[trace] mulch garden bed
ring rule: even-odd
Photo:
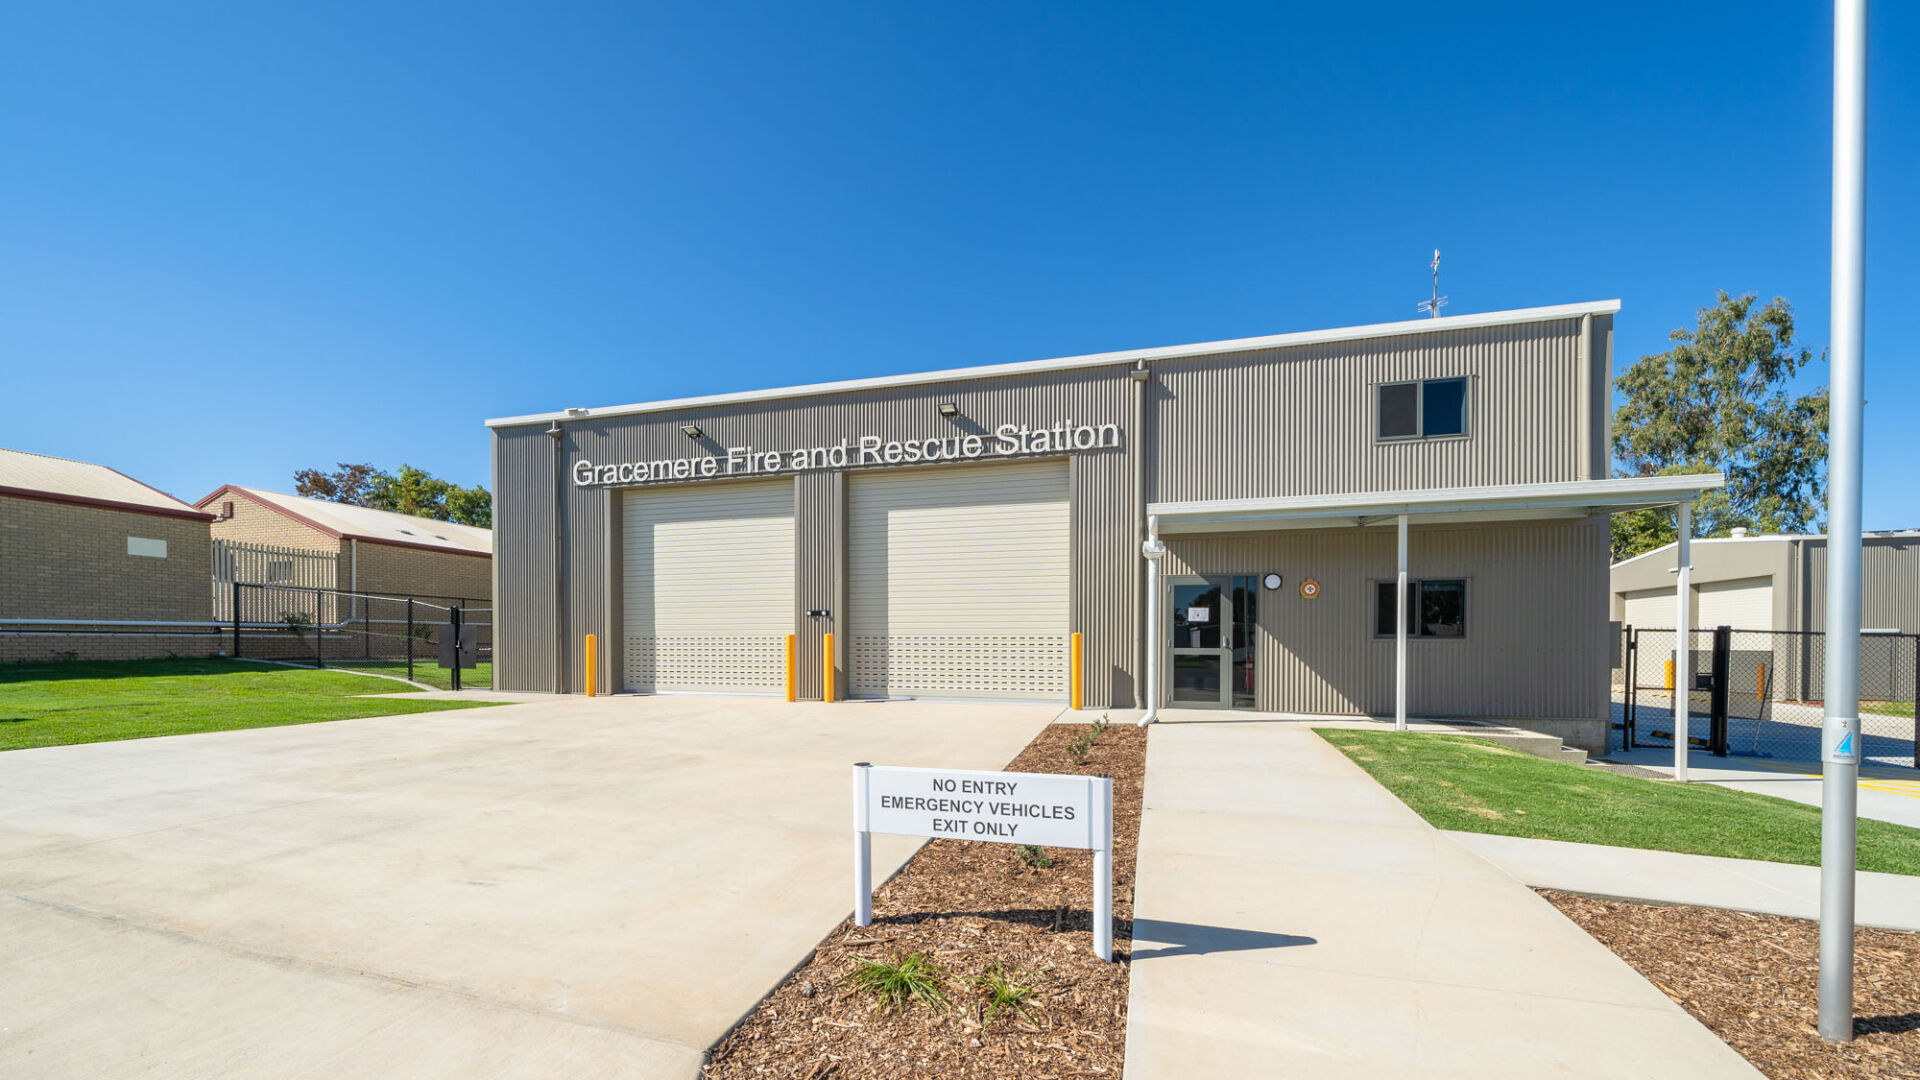
[[[1812,921],[1696,907],[1647,905],[1597,899],[1543,890],[1542,895],[1724,1040],[1771,1080],[1813,1080],[1817,1078],[1909,1078],[1920,1076],[1920,934],[1872,929],[1856,931],[1855,1040],[1837,1046],[1817,1034],[1818,925]]]
[[[1131,725],[1106,727],[1077,765],[1068,746],[1090,733],[1090,725],[1053,724],[1006,766],[1011,771],[1107,775],[1114,780],[1114,964],[1094,958],[1091,932],[1092,852],[1045,848],[1051,866],[1032,866],[1015,845],[933,839],[898,874],[875,891],[873,925],[861,929],[846,921],[817,946],[814,955],[711,1051],[702,1075],[708,1078],[788,1077],[806,1080],[869,1078],[1118,1077],[1123,1063],[1136,846],[1147,731]],[[890,1009],[847,979],[866,959],[895,963],[923,953],[937,970],[945,1008],[917,1002]],[[987,999],[975,980],[997,970],[1034,991],[1026,1014],[1008,1007],[987,1018]]]

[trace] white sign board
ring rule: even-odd
[[[1095,887],[1093,910],[1094,950],[1102,960],[1112,960],[1111,865],[1112,835],[1112,779],[1075,775],[878,766],[861,763],[853,768],[855,847],[856,925],[871,925],[871,833],[878,833],[1093,850]]]
[[[895,767],[868,767],[866,826],[867,831],[916,836],[982,840],[1031,845],[1093,849],[1096,845],[1094,814],[1097,785],[1111,781],[1087,776]]]
[[[1187,621],[1191,623],[1202,623],[1210,621],[1210,607],[1187,607]]]

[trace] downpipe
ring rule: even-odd
[[[1150,518],[1148,539],[1142,544],[1141,553],[1147,561],[1146,650],[1146,688],[1147,706],[1137,725],[1144,727],[1157,721],[1161,698],[1160,673],[1162,650],[1159,641],[1161,589],[1161,561],[1166,551],[1165,545],[1157,538],[1157,521]]]

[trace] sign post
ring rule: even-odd
[[[853,768],[855,925],[872,925],[871,833],[971,840],[1091,850],[1094,858],[1093,951],[1103,961],[1112,961],[1112,779],[1071,774],[1019,773],[880,766],[857,762]]]

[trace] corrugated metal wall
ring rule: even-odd
[[[1861,626],[1868,629],[1895,629],[1909,633],[1920,632],[1920,537],[1868,537],[1863,540],[1861,573],[1862,585]],[[1826,542],[1823,538],[1804,541],[1806,555],[1802,613],[1807,629],[1824,630],[1826,614]]]
[[[1132,431],[1132,384],[1123,365],[566,422],[559,446],[568,476],[577,460],[605,464],[719,454],[735,446],[787,451],[871,435],[890,440],[990,434],[999,423],[1119,425],[1122,447],[1076,452],[1072,457],[1072,629],[1085,634],[1087,704],[1098,707],[1134,705],[1140,565],[1134,545],[1141,508],[1132,455],[1145,454],[1150,500],[1185,500],[1577,479],[1581,470],[1578,365],[1581,321],[1574,319],[1153,363],[1144,432]],[[617,494],[601,487],[560,486],[563,564],[554,567],[554,446],[540,425],[496,430],[496,566],[500,653],[495,676],[503,689],[579,689],[579,641],[586,632],[601,634],[603,689],[617,689],[604,673],[618,670],[618,640]],[[820,696],[820,637],[845,628],[845,479],[822,471],[797,473],[795,627],[800,647],[799,686],[805,697]],[[1379,445],[1372,437],[1372,385],[1384,380],[1472,375],[1469,438]],[[1612,320],[1594,320],[1595,366],[1609,364],[1599,344]],[[961,412],[954,420],[939,416],[936,405],[951,400]],[[1604,622],[1604,538],[1598,558]],[[829,619],[807,619],[806,609],[829,609]],[[681,431],[685,423],[702,428],[697,441]]]
[[[1052,426],[1057,423],[1130,426],[1132,389],[1124,367],[1002,379],[976,380],[703,410],[570,422],[560,443],[568,470],[577,460],[610,463],[720,454],[739,446],[788,451],[871,435],[887,440],[926,439],[972,434],[989,437],[1000,423]],[[502,597],[501,614],[531,639],[550,638],[556,615],[566,627],[565,690],[578,689],[578,643],[585,633],[599,633],[603,643],[616,637],[618,567],[610,553],[609,489],[565,484],[564,611],[529,596]],[[821,634],[845,629],[844,480],[829,471],[795,473],[797,569],[795,605],[801,696],[820,696]],[[1103,532],[1075,530],[1073,627],[1086,635],[1088,653],[1118,664],[1133,631],[1112,596],[1115,546],[1126,547],[1124,539]],[[496,450],[497,520],[527,514],[549,521],[539,502],[552,499],[550,441],[539,427],[500,429]],[[1123,433],[1122,446],[1074,453],[1076,491],[1103,490],[1104,517],[1140,513],[1131,489],[1128,455],[1134,439]],[[496,528],[496,566],[503,582],[552,583],[551,545],[541,545],[531,522],[516,521],[514,528]],[[516,659],[498,668],[503,689],[549,689],[553,664]],[[1131,697],[1105,701],[1090,681],[1089,705],[1130,704]],[[951,400],[961,411],[954,420],[939,416],[937,405]],[[808,620],[803,612],[821,607],[833,613],[828,620]],[[689,422],[703,429],[698,441],[680,431]],[[608,654],[602,672],[618,662]],[[983,461],[1014,460],[989,454]]]
[[[1413,715],[1500,718],[1591,718],[1607,704],[1607,526],[1604,518],[1578,522],[1411,527],[1409,545],[1410,578],[1467,578],[1467,634],[1462,639],[1413,639],[1409,645],[1409,704]],[[1259,593],[1258,707],[1263,710],[1310,713],[1388,715],[1393,709],[1394,640],[1374,636],[1374,582],[1394,580],[1395,529],[1388,527],[1168,538],[1167,574],[1283,574],[1283,587]],[[1302,598],[1299,585],[1310,577],[1321,586],[1315,599]]]
[[[1155,430],[1149,501],[1162,502],[1577,480],[1579,476],[1579,319],[1297,347],[1253,354],[1156,362],[1150,402]],[[1373,388],[1382,382],[1469,376],[1469,436],[1460,438],[1379,442],[1374,439]]]
[[[494,448],[494,534],[495,684],[506,689],[545,691],[555,687],[554,644],[558,633],[554,538],[555,506],[554,442],[538,426],[496,430]]]
[[[846,612],[844,569],[846,511],[844,471],[802,473],[796,477],[796,568],[795,617],[798,655],[802,658],[797,670],[797,696],[807,700],[820,700],[825,679],[821,643],[826,632],[835,632]],[[845,680],[836,679],[836,698],[846,697]],[[812,609],[829,612],[825,618],[810,618],[806,613]]]

